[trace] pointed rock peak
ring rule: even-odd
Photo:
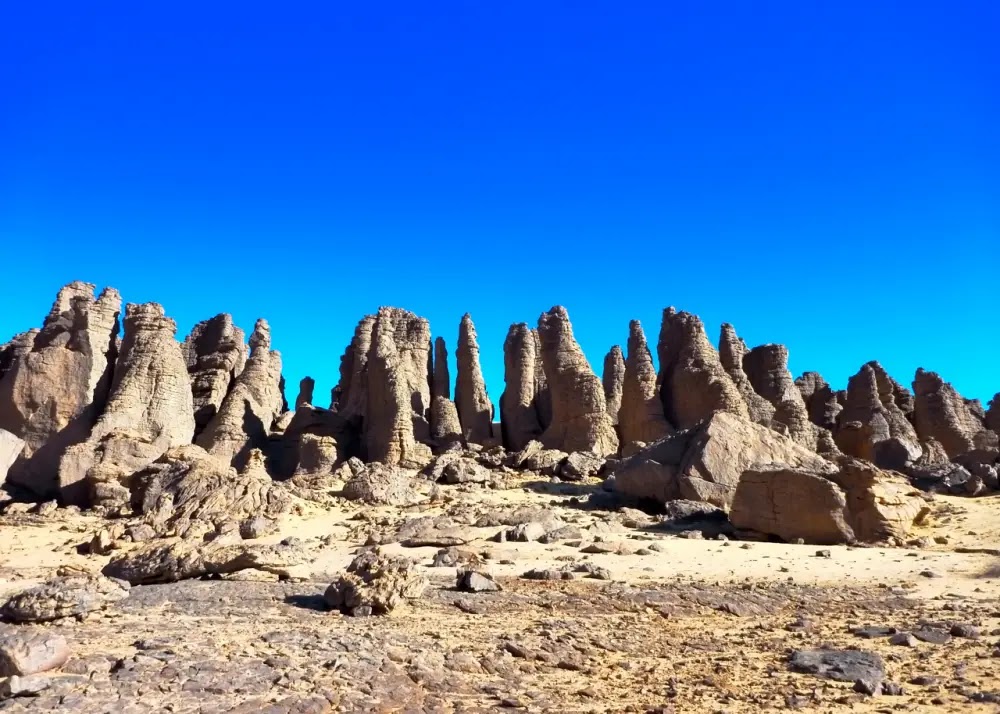
[[[313,404],[315,381],[312,377],[306,376],[300,382],[298,394],[295,401],[295,408],[298,409],[304,405],[309,405]]]
[[[432,396],[450,399],[451,390],[450,379],[450,374],[448,362],[448,353],[445,341],[442,337],[437,337],[435,341],[434,350],[434,364],[433,373]]]
[[[269,324],[265,318],[259,318],[256,322],[249,341],[252,358],[260,350],[266,351],[271,349],[271,334]]]

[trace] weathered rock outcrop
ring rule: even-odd
[[[281,354],[271,349],[271,339],[269,326],[266,320],[258,319],[250,339],[250,355],[243,370],[236,379],[216,414],[198,437],[196,443],[214,456],[239,468],[243,466],[251,449],[266,449],[268,432],[282,411],[283,397],[281,389]]]
[[[356,432],[342,415],[331,410],[304,404],[295,410],[281,437],[278,447],[272,452],[268,462],[269,469],[276,478],[286,479],[299,474],[320,474],[329,473],[350,454],[358,451],[357,436]]]
[[[492,407],[487,394],[480,363],[478,342],[475,327],[469,314],[464,314],[460,324],[457,352],[457,376],[455,392],[455,400],[464,439],[470,443],[483,444],[492,438]]]
[[[192,395],[186,364],[179,343],[175,340],[176,325],[157,303],[127,305],[124,336],[107,404],[86,442],[77,445],[68,450],[59,467],[60,488],[64,501],[81,504],[128,500],[124,484],[130,476],[173,447],[191,443],[195,426]]]
[[[0,381],[9,373],[21,358],[30,351],[39,332],[38,328],[34,328],[25,332],[17,334],[8,342],[0,346]]]
[[[835,436],[838,446],[847,455],[868,460],[887,468],[900,469],[921,456],[921,447],[915,430],[896,401],[898,396],[904,405],[908,407],[908,394],[894,382],[877,362],[871,362],[864,365],[860,371],[849,380],[844,408],[839,415]]]
[[[349,500],[375,505],[407,506],[422,502],[424,498],[414,487],[415,472],[396,466],[380,463],[371,463],[363,466],[344,486],[343,497]]]
[[[912,487],[897,475],[882,471],[867,462],[844,458],[839,469],[818,471],[790,468],[781,464],[766,464],[749,469],[742,476],[736,489],[730,519],[735,527],[778,536],[786,540],[802,539],[809,543],[823,544],[883,541],[892,538],[905,539],[915,524],[919,524],[929,512],[929,506]]]
[[[770,425],[774,416],[775,408],[773,404],[755,391],[750,379],[744,369],[744,360],[749,351],[743,339],[738,336],[733,326],[728,323],[724,323],[721,328],[719,347],[719,353],[721,364],[737,388],[747,404],[751,420],[755,422],[766,426]]]
[[[787,431],[788,436],[798,443],[815,450],[817,442],[817,433],[815,425],[810,422],[805,402],[787,367],[788,351],[785,346],[777,344],[766,344],[753,349],[744,356],[743,365],[753,389],[770,403],[775,410],[771,423],[772,428]]]
[[[838,399],[838,394],[830,387],[818,372],[806,372],[794,381],[806,404],[810,420],[815,425],[833,432],[837,427],[837,418],[843,408]]]
[[[614,488],[617,492],[637,498],[662,502],[681,498],[711,503],[722,508],[729,507],[742,474],[757,464],[779,463],[820,472],[835,471],[834,465],[809,449],[770,429],[728,412],[720,411],[696,428],[679,432],[660,440],[625,460],[614,472]]]
[[[618,424],[624,454],[629,444],[654,442],[673,432],[663,413],[663,405],[656,386],[656,373],[643,329],[639,321],[633,319],[630,323],[628,351],[622,388],[622,398]]]
[[[461,447],[464,443],[457,407],[450,397],[450,374],[448,364],[448,354],[444,338],[438,337],[435,341],[432,386],[431,429],[431,439],[435,448],[440,451]]]
[[[15,622],[45,622],[84,614],[102,609],[127,597],[130,589],[128,583],[99,576],[79,576],[59,577],[16,593],[10,597],[0,609],[0,617]]]
[[[240,473],[195,444],[172,448],[159,459],[134,475],[128,484],[133,508],[146,516],[146,520],[162,535],[181,534],[193,521],[217,525],[257,516],[274,517],[284,512],[290,506],[290,499],[283,487],[273,481],[264,468],[260,457],[249,459],[247,467]]]
[[[544,363],[542,355],[541,339],[537,328],[532,328],[531,332],[535,345],[535,404],[540,428],[544,432],[552,422],[553,409],[552,404],[552,398],[544,368]]]
[[[986,413],[985,420],[985,424],[986,428],[991,430],[995,433],[1000,434],[1000,393],[997,393],[989,403],[989,407]]]
[[[299,391],[295,400],[295,410],[299,409],[302,405],[312,405],[314,397],[315,380],[308,376],[300,380]]]
[[[504,345],[505,388],[500,401],[501,427],[504,446],[511,451],[520,451],[531,441],[536,440],[542,432],[538,411],[536,365],[542,361],[537,353],[535,336],[525,323],[517,323],[510,326]]]
[[[51,310],[27,352],[26,337],[20,336],[9,349],[10,371],[0,382],[0,426],[25,441],[20,458],[12,465],[7,477],[8,481],[48,498],[57,494],[59,462],[69,447],[84,440],[104,407],[117,353],[116,344],[121,298],[113,288],[106,288],[95,301],[93,285],[75,281],[61,289]]]
[[[3,483],[9,469],[14,463],[20,455],[24,446],[24,441],[13,434],[3,429],[0,429],[0,483]]]
[[[936,373],[918,369],[913,384],[915,398],[913,419],[916,431],[921,440],[935,440],[941,444],[948,455],[952,459],[974,449],[996,447],[996,435],[986,432],[984,423],[973,412],[959,393]]]
[[[360,428],[367,409],[367,367],[376,315],[367,315],[358,323],[352,340],[341,359],[339,384],[333,391],[337,394],[336,409],[340,414]]]
[[[368,401],[365,428],[366,455],[369,461],[418,469],[430,461],[430,449],[415,438],[416,424],[421,423],[427,425],[426,435],[429,440],[429,426],[423,419],[422,399],[430,400],[428,379],[431,366],[419,358],[416,346],[426,332],[427,321],[393,308],[381,308],[372,333],[372,346],[367,365],[368,378],[367,383]],[[427,386],[425,395],[415,390],[414,383],[419,380],[413,371],[419,368]],[[405,351],[399,352],[395,337],[404,334]]]
[[[593,372],[574,337],[566,308],[556,306],[539,318],[539,332],[543,365],[552,403],[552,421],[540,439],[547,447],[567,451],[590,451],[602,457],[616,453],[619,445],[617,435],[606,410],[606,403],[601,382]]]
[[[428,585],[428,580],[417,572],[412,561],[401,557],[389,557],[373,552],[364,552],[353,560],[344,572],[326,590],[324,598],[328,606],[353,616],[385,615],[407,600],[420,597]]]
[[[607,407],[607,412],[613,424],[617,426],[619,419],[619,412],[621,407],[625,370],[625,361],[620,346],[614,345],[605,357],[603,366],[602,381]]]
[[[247,358],[247,349],[244,332],[233,324],[230,314],[220,314],[208,320],[198,323],[184,341],[182,348],[191,382],[196,429],[196,434],[200,434],[218,411],[233,381],[242,371]]]
[[[691,427],[719,412],[727,412],[749,419],[749,409],[734,382],[722,365],[718,354],[707,338],[701,320],[693,314],[677,311],[672,307],[664,310],[658,348],[660,367],[658,381],[666,418],[674,427],[682,429]]]

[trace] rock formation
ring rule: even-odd
[[[483,444],[492,438],[492,407],[487,394],[481,369],[476,330],[469,314],[465,314],[460,323],[458,347],[456,352],[457,360],[457,376],[455,392],[455,400],[464,438],[470,443]]]
[[[504,346],[505,388],[500,400],[501,427],[504,447],[512,451],[520,451],[530,442],[537,439],[542,431],[539,418],[536,390],[537,384],[536,365],[542,361],[537,354],[535,335],[524,322],[510,325]]]
[[[625,370],[625,362],[620,346],[614,345],[605,357],[602,376],[602,380],[609,417],[614,425],[618,424],[621,405]]]
[[[340,381],[334,392],[339,393],[336,402],[337,412],[359,427],[365,416],[367,407],[367,365],[371,344],[372,334],[376,317],[368,314],[358,323],[352,340],[341,359],[340,372]]]
[[[541,315],[538,329],[545,375],[552,402],[552,421],[540,439],[546,447],[567,451],[590,451],[599,456],[607,456],[618,452],[618,438],[607,412],[603,388],[600,381],[592,370],[574,337],[566,309],[558,306]]]
[[[940,443],[950,458],[954,458],[974,449],[996,447],[996,436],[986,432],[984,423],[976,416],[962,396],[936,373],[918,369],[913,384],[915,397],[913,418],[916,431],[921,440],[934,440]]]
[[[753,348],[744,357],[743,363],[744,369],[755,392],[765,398],[774,408],[771,427],[785,430],[793,440],[812,449],[816,450],[817,436],[815,425],[810,421],[806,404],[787,367],[788,351],[785,346],[777,344],[767,344]]]
[[[542,356],[541,340],[537,328],[532,328],[531,332],[535,345],[535,405],[540,427],[543,432],[552,423],[552,398],[546,376]]]
[[[22,452],[24,445],[24,441],[6,430],[0,429],[0,483],[4,482],[9,469],[15,462]]]
[[[270,472],[277,478],[286,479],[298,474],[328,474],[351,453],[358,451],[356,433],[339,412],[304,404],[294,411],[276,447],[269,455],[268,463]]]
[[[989,403],[989,407],[986,413],[985,420],[985,427],[1000,435],[1000,393],[997,393]]]
[[[627,348],[628,352],[622,389],[622,398],[618,424],[623,450],[626,455],[630,444],[653,442],[671,433],[672,429],[666,420],[656,384],[656,373],[643,329],[639,321],[630,321],[630,331]]]
[[[419,377],[412,372],[418,368],[426,383],[430,367],[419,356],[414,344],[421,340],[427,326],[427,321],[394,308],[381,308],[374,326],[367,368],[367,416],[365,424],[365,440],[367,460],[385,464],[419,468],[430,460],[430,450],[415,438],[416,425],[422,419],[424,394],[414,389]],[[405,350],[398,350],[396,338],[403,334]],[[426,402],[430,401],[428,384]]]
[[[0,381],[7,374],[22,357],[30,351],[39,332],[38,328],[35,328],[14,336],[7,344],[0,345]]]
[[[770,425],[774,416],[775,408],[773,404],[758,393],[754,388],[744,368],[744,360],[749,351],[745,342],[736,334],[735,329],[730,323],[724,323],[721,328],[719,347],[719,353],[721,364],[730,377],[747,404],[751,420],[765,426]]]
[[[719,356],[708,340],[701,321],[697,316],[668,307],[664,311],[658,347],[660,370],[658,381],[666,418],[674,427],[682,429],[691,427],[719,412],[728,412],[744,418],[749,418],[748,406],[731,378],[722,366]]]
[[[121,298],[115,289],[106,288],[95,301],[93,285],[75,281],[61,289],[50,312],[26,353],[26,337],[20,337],[8,350],[12,360],[10,371],[0,382],[0,426],[25,441],[21,457],[8,472],[8,480],[44,498],[58,494],[59,461],[69,447],[86,439],[106,400],[117,353],[116,344]]]
[[[266,449],[268,432],[281,412],[283,400],[281,389],[281,354],[271,349],[270,329],[266,320],[258,319],[250,339],[250,355],[243,370],[236,379],[216,414],[195,442],[211,454],[238,468],[242,467],[252,448]]]
[[[71,503],[127,501],[127,480],[136,472],[173,447],[191,443],[195,427],[192,396],[185,359],[175,338],[176,325],[157,303],[128,304],[120,356],[116,364],[111,391],[105,408],[86,441],[68,450],[59,467],[60,488],[63,499]]]
[[[833,391],[820,374],[816,372],[806,372],[794,381],[806,404],[810,420],[814,425],[833,432],[837,426],[837,418],[843,408],[838,399],[838,392]]]
[[[315,382],[311,377],[307,376],[300,380],[299,390],[295,402],[295,410],[299,409],[302,405],[312,405],[313,403]]]
[[[456,405],[450,398],[450,374],[448,364],[448,353],[444,339],[439,336],[435,342],[432,386],[431,439],[437,450],[446,450],[454,448],[460,448],[463,444],[462,430]]]
[[[232,317],[227,314],[220,314],[208,320],[198,323],[184,341],[182,348],[191,382],[196,429],[196,435],[201,433],[218,411],[233,381],[242,371],[247,358],[247,350],[244,332],[233,324]]]

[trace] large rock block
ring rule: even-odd
[[[915,398],[913,419],[917,433],[922,441],[934,440],[941,444],[948,455],[952,459],[974,449],[995,448],[997,444],[997,434],[986,431],[984,422],[973,410],[965,399],[936,373],[918,369],[913,384]]]
[[[244,332],[233,324],[231,314],[220,314],[208,320],[196,324],[181,346],[190,378],[196,428],[196,435],[201,433],[218,411],[229,391],[231,384],[243,370],[247,357],[247,349]]]
[[[537,365],[541,363],[534,334],[524,322],[510,326],[504,345],[505,388],[500,401],[501,428],[504,447],[513,451],[520,451],[530,442],[539,438],[542,432],[537,395]]]

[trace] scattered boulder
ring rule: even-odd
[[[455,401],[464,439],[470,443],[483,444],[492,439],[492,406],[487,394],[479,359],[479,349],[475,327],[469,314],[464,314],[460,324],[458,346],[456,351],[457,363],[457,377],[455,391]]]
[[[620,345],[614,345],[605,357],[602,375],[602,380],[607,408],[607,412],[612,423],[617,426],[622,400],[625,371],[625,362]]]
[[[656,382],[657,377],[645,336],[639,321],[633,319],[630,323],[628,351],[622,388],[621,406],[618,415],[618,426],[623,447],[640,442],[649,443],[656,441],[673,432],[666,420]]]
[[[461,591],[474,593],[489,592],[497,592],[502,590],[501,586],[488,574],[478,570],[468,569],[458,570],[456,578],[456,589]]]
[[[604,466],[606,460],[590,452],[573,452],[562,461],[558,468],[558,474],[564,481],[580,481],[597,475]]]
[[[62,636],[51,632],[39,631],[18,630],[9,632],[0,632],[0,676],[24,676],[59,668],[69,659],[71,652],[66,639]]]
[[[218,411],[234,379],[243,371],[247,356],[244,331],[234,325],[231,314],[219,314],[212,318],[196,324],[181,346],[190,379],[193,400],[196,435],[201,433]]]
[[[423,496],[415,490],[413,484],[415,472],[395,466],[375,462],[366,465],[345,484],[342,494],[344,498],[372,505],[409,506],[425,500]]]
[[[416,572],[414,563],[406,558],[385,556],[373,551],[367,551],[356,557],[347,568],[326,590],[324,599],[329,607],[350,615],[359,616],[388,614],[403,602],[420,597],[428,585],[426,578]]]
[[[591,369],[573,334],[567,311],[562,307],[556,306],[539,318],[539,335],[546,382],[551,395],[552,421],[540,438],[545,447],[566,451],[589,451],[601,456],[612,455],[618,451],[619,444],[617,435],[607,411],[603,386]]]
[[[538,439],[542,433],[536,396],[536,365],[542,362],[536,351],[536,342],[534,334],[525,323],[511,325],[504,344],[505,388],[500,401],[501,428],[504,447],[514,451],[520,451],[530,442]]]
[[[537,472],[543,475],[553,476],[557,474],[561,465],[568,455],[566,452],[556,449],[546,449],[541,442],[532,441],[521,451],[511,456],[510,463],[512,468]]]
[[[44,622],[72,616],[78,616],[104,608],[127,597],[129,592],[129,584],[118,580],[94,575],[58,577],[17,593],[10,597],[0,609],[0,617],[13,622]]]
[[[886,676],[884,659],[876,653],[860,650],[847,650],[819,649],[817,650],[798,650],[793,652],[789,660],[790,667],[795,671],[837,681],[852,682],[859,680],[880,683]]]

